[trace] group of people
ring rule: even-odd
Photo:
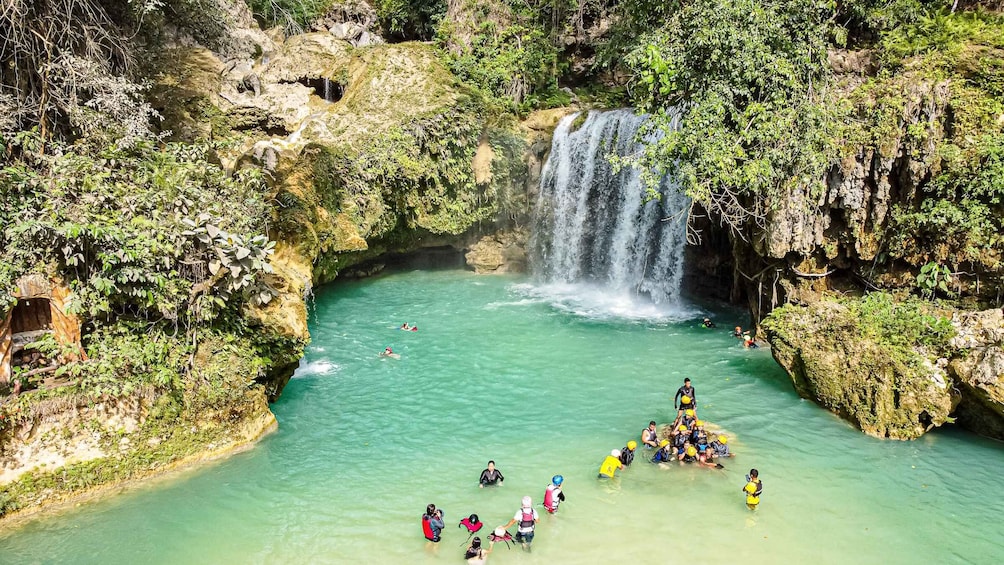
[[[660,439],[657,424],[653,419],[641,433],[641,442],[645,449],[653,450],[651,462],[662,465],[677,461],[679,465],[692,464],[724,470],[720,460],[736,456],[730,450],[728,437],[722,433],[715,434],[714,440],[710,440],[703,421],[698,418],[696,393],[690,379],[686,378],[674,397],[674,408],[677,413],[666,437]],[[520,507],[506,524],[499,526],[487,535],[488,547],[483,546],[481,537],[476,535],[484,525],[475,513],[460,520],[458,527],[466,528],[472,538],[463,557],[471,564],[484,564],[497,542],[520,544],[526,552],[530,550],[539,516],[530,496],[523,496]],[[598,477],[602,479],[613,479],[617,472],[632,464],[639,444],[631,439],[622,449],[613,449],[600,465]],[[423,532],[428,542],[439,542],[444,528],[443,511],[430,503],[422,517]],[[563,489],[564,479],[563,475],[555,475],[544,491],[543,506],[548,513],[556,513],[561,502],[565,500]],[[750,470],[742,491],[746,497],[746,505],[751,511],[757,508],[764,487],[756,468]],[[479,488],[501,485],[505,479],[493,461],[489,461],[479,478]],[[744,347],[758,347],[748,332],[744,332],[737,326],[733,335],[744,339]],[[704,318],[703,325],[710,328],[716,327],[709,318]],[[515,537],[507,530],[514,525],[517,526]],[[410,329],[406,323],[401,330]],[[384,352],[392,353],[389,347]]]
[[[753,337],[750,330],[742,330],[741,326],[736,326],[733,332],[733,336],[741,340],[742,340],[743,347],[749,349],[758,348],[757,340]]]
[[[645,448],[655,450],[650,462],[658,464],[668,464],[675,461],[680,465],[691,464],[724,470],[720,460],[736,456],[730,449],[727,436],[722,433],[715,434],[715,439],[710,441],[703,421],[698,419],[696,393],[690,379],[686,378],[674,397],[674,408],[677,412],[676,417],[670,426],[668,436],[660,440],[656,421],[651,421],[641,433],[641,441]],[[622,449],[613,449],[600,465],[598,477],[602,479],[613,479],[616,472],[632,464],[639,443],[631,439]],[[763,486],[756,469],[751,469],[743,490],[746,494],[746,504],[751,509],[756,509]],[[705,323],[711,322],[705,317]]]
[[[520,544],[525,551],[530,551],[539,517],[531,496],[522,496],[520,507],[509,522],[496,528],[487,535],[488,547],[484,546],[480,537],[475,535],[484,527],[477,514],[472,514],[460,520],[458,527],[467,529],[472,539],[463,556],[472,565],[484,563],[497,542]],[[423,534],[428,541],[435,543],[439,542],[444,528],[443,510],[430,503],[422,517]],[[545,488],[543,496],[543,508],[551,514],[557,513],[560,503],[566,499],[563,489],[564,479],[563,475],[555,475]],[[506,480],[500,470],[496,468],[494,461],[490,461],[479,477],[479,488],[498,486]],[[509,533],[508,528],[517,525],[515,537]]]
[[[400,354],[394,352],[391,346],[387,346],[383,351],[379,353],[379,357],[387,357],[396,359],[400,359]],[[418,330],[417,326],[411,325],[407,322],[405,322],[397,329],[404,331],[417,332]],[[395,326],[391,326],[392,330]]]

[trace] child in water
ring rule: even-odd
[[[763,486],[758,476],[758,470],[753,468],[747,476],[747,483],[742,490],[746,495],[746,501],[747,507],[751,510],[755,510],[760,502],[759,498],[763,490]]]
[[[471,544],[466,551],[464,557],[469,565],[480,565],[486,563],[488,554],[490,553],[494,544],[494,540],[489,540],[489,549],[485,549],[482,547],[480,537],[474,537]]]

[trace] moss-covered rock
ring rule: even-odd
[[[888,309],[857,300],[824,300],[806,307],[789,305],[775,310],[763,323],[774,357],[788,372],[798,393],[849,420],[869,435],[897,439],[914,439],[930,429],[947,422],[958,399],[943,368],[944,362],[938,363],[941,341],[922,349],[907,343],[913,331],[930,331],[929,326],[938,326],[937,332],[945,333],[944,319],[916,313],[914,305],[905,305],[898,312],[894,302],[886,302]]]

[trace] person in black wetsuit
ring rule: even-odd
[[[678,409],[677,420],[674,424],[674,428],[677,423],[685,410],[691,409],[696,411],[696,404],[695,389],[691,386],[691,382],[689,378],[685,378],[683,386],[679,388],[674,397],[674,407]]]
[[[479,481],[479,487],[483,488],[486,486],[494,486],[504,482],[504,478],[500,471],[495,468],[495,461],[489,461],[487,468],[482,471]]]

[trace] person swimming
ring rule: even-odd
[[[489,548],[484,550],[480,537],[475,536],[470,545],[465,552],[464,557],[469,565],[480,565],[486,563],[488,554],[491,552],[494,544],[494,540],[490,538],[489,541]]]
[[[410,326],[406,321],[399,329],[403,331],[408,331],[417,332],[418,330],[417,326]]]
[[[708,328],[712,328],[716,327],[714,323],[710,318],[706,317],[705,317],[702,322],[703,327]]]
[[[733,336],[737,338],[742,339],[743,335],[743,330],[742,332],[741,326],[736,326],[734,329]]]
[[[747,330],[747,331],[743,333],[743,346],[748,349],[755,348],[760,348],[756,341],[750,333],[751,332]]]
[[[503,482],[504,482],[504,477],[500,471],[495,468],[495,462],[491,459],[488,463],[487,468],[482,471],[479,481],[479,488],[483,488],[486,486],[495,486]]]
[[[382,357],[388,357],[398,359],[400,358],[400,355],[394,352],[391,347],[387,346],[379,355]]]

